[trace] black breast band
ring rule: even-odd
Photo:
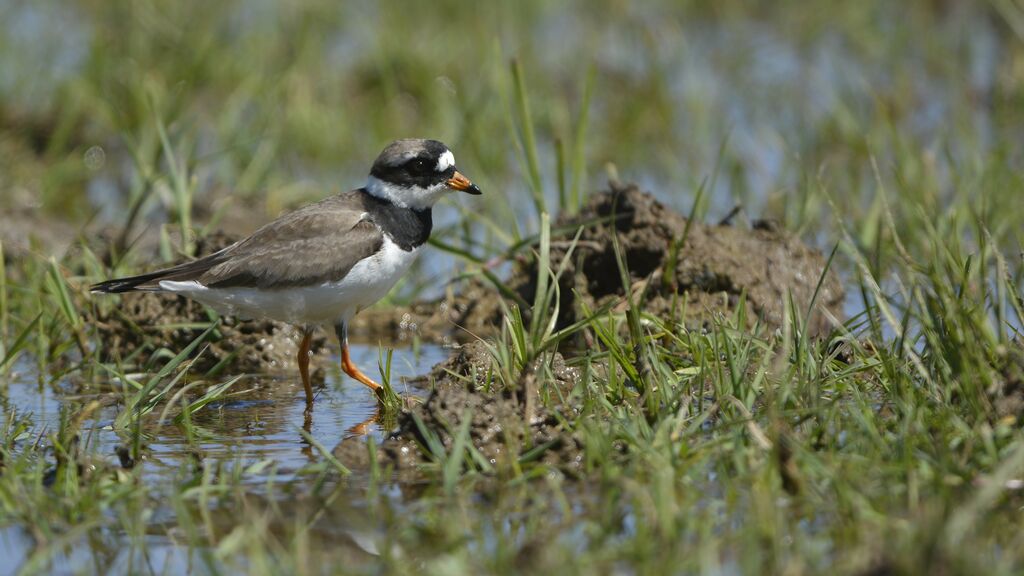
[[[392,203],[375,197],[369,194],[365,194],[366,201],[364,205],[370,220],[377,224],[390,239],[403,250],[410,251],[426,242],[430,235],[432,228],[432,217],[430,208],[419,210],[399,207]]]

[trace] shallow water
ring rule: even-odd
[[[227,398],[207,405],[192,418],[204,459],[232,461],[240,456],[253,461],[272,459],[281,477],[308,464],[315,458],[299,430],[305,423],[305,399],[298,373],[243,376],[231,389]],[[381,424],[373,421],[378,403],[365,386],[341,374],[337,367],[339,360],[335,355],[326,371],[326,381],[316,388],[315,405],[308,432],[328,449],[348,435],[369,435],[379,440],[386,431]],[[30,380],[31,366],[24,359],[16,365],[4,399],[7,409],[15,409],[21,414],[30,414],[37,430],[52,429],[58,427],[62,407],[76,409],[91,400],[90,396],[64,393],[62,384],[40,385]],[[182,428],[168,421],[162,426],[147,426],[145,445],[147,456],[141,463],[150,472],[162,473],[175,470],[192,457],[193,452]],[[408,384],[407,380],[427,373],[431,367],[448,357],[449,349],[431,344],[412,348],[395,348],[392,363],[392,382],[399,394],[423,397],[427,391]],[[114,459],[115,448],[124,442],[111,428],[120,407],[101,408],[82,433],[89,452]],[[378,346],[352,344],[351,349],[354,362],[370,374],[377,374]],[[266,477],[255,476],[253,480],[261,483]]]
[[[232,387],[232,395],[222,401],[209,404],[193,416],[193,429],[198,441],[191,445],[183,428],[170,422],[145,427],[143,458],[137,463],[148,486],[161,490],[174,488],[201,461],[203,467],[229,469],[263,462],[268,465],[244,476],[250,494],[257,497],[267,490],[293,484],[306,466],[323,461],[323,456],[303,438],[305,399],[298,375],[247,375]],[[373,420],[378,406],[375,398],[363,385],[339,373],[336,355],[327,368],[325,382],[317,388],[314,411],[308,427],[310,435],[329,451],[347,435],[356,434],[380,439],[387,431],[386,426]],[[72,414],[95,397],[70,393],[70,387],[62,382],[39,384],[34,375],[34,365],[24,356],[13,367],[2,399],[5,411],[31,417],[33,427],[31,437],[59,428],[62,410]],[[92,564],[98,556],[109,555],[105,568],[139,566],[139,559],[131,559],[127,548],[122,550],[125,536],[100,528],[94,538],[80,539],[53,562],[54,573],[75,573]],[[428,391],[408,384],[407,379],[427,373],[433,365],[447,358],[450,351],[439,345],[424,345],[394,349],[391,371],[392,383],[400,394],[424,397]],[[157,574],[164,570],[183,571],[190,565],[189,549],[165,537],[159,527],[174,522],[176,512],[166,507],[157,507],[149,523],[154,529],[146,545],[151,556],[147,561]],[[84,426],[81,435],[84,454],[112,467],[119,465],[115,449],[126,442],[111,426],[120,407],[101,408]],[[0,575],[24,563],[30,556],[35,542],[22,525],[0,530]],[[378,346],[352,344],[353,361],[371,375],[377,375]],[[354,526],[350,535],[344,525],[340,528],[357,551],[371,546]]]

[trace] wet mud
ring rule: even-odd
[[[378,465],[404,476],[415,473],[419,466],[437,460],[439,455],[432,452],[435,446],[443,447],[443,454],[451,454],[463,425],[468,443],[485,462],[474,464],[498,471],[528,462],[541,463],[571,475],[580,470],[583,460],[583,441],[562,423],[575,420],[577,407],[560,401],[573,387],[579,377],[577,370],[567,366],[559,353],[552,356],[546,365],[527,374],[516,390],[505,388],[491,390],[492,356],[484,345],[478,342],[464,345],[448,360],[436,366],[419,384],[433,389],[423,404],[411,404],[398,415],[396,429],[377,446],[375,452]],[[350,469],[363,470],[370,466],[370,452],[364,439],[354,437],[343,440],[334,450],[335,456]]]

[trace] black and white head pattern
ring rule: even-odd
[[[392,142],[380,154],[373,165],[366,188],[369,193],[379,198],[387,200],[399,206],[420,210],[430,208],[442,195],[451,190],[449,182],[456,174],[454,155],[444,144],[436,140],[418,139],[405,139]]]

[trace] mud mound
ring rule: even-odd
[[[128,293],[120,296],[121,304],[106,311],[105,307],[94,308],[93,323],[96,327],[96,337],[102,344],[100,350],[105,360],[132,358],[132,364],[153,369],[152,365],[166,360],[152,358],[155,352],[164,348],[176,353],[202,334],[205,328],[216,316],[200,304],[181,296],[153,293]],[[229,372],[256,372],[270,370],[292,370],[297,368],[296,358],[300,336],[292,325],[266,320],[241,321],[225,315],[215,332],[208,338],[209,348],[197,359],[194,369],[202,373],[219,365]],[[197,242],[197,254],[202,255],[214,252],[232,243],[234,238],[216,233]],[[329,355],[328,340],[324,331],[316,331],[312,345],[313,354]],[[323,378],[322,361],[313,361],[311,365],[313,378]],[[102,295],[91,295],[93,299],[113,297]]]
[[[546,393],[529,383],[516,392],[509,390],[487,390],[492,359],[483,344],[473,343],[461,348],[458,354],[434,368],[429,378],[435,387],[423,405],[413,405],[399,415],[396,430],[377,447],[377,460],[382,467],[391,467],[400,473],[413,471],[418,466],[433,460],[427,453],[434,437],[443,445],[446,453],[450,453],[461,425],[468,416],[468,441],[483,458],[499,470],[524,457],[532,461],[540,461],[569,473],[578,469],[582,461],[582,442],[564,427],[560,415],[574,409],[542,398]],[[344,439],[334,450],[335,457],[352,469],[364,469],[370,464],[366,442],[360,437]],[[550,367],[554,378],[548,385],[568,390],[579,376],[574,369],[567,367],[557,354]]]
[[[772,327],[782,326],[789,294],[800,310],[806,313],[825,266],[825,258],[792,235],[764,226],[750,230],[727,226],[711,226],[694,222],[687,228],[687,220],[636,187],[613,185],[611,191],[593,198],[578,218],[558,220],[557,226],[576,225],[581,221],[598,220],[598,224],[584,228],[562,290],[564,310],[579,311],[571,293],[574,288],[590,309],[612,300],[621,300],[625,294],[612,239],[616,235],[630,273],[631,291],[635,294],[645,290],[644,310],[658,316],[668,316],[678,304],[678,293],[688,296],[688,317],[702,319],[708,311],[732,312],[744,292],[754,314]],[[821,303],[838,317],[843,295],[842,288],[835,274],[828,274],[819,297]],[[822,314],[812,316],[812,332],[819,333],[830,328]],[[679,244],[678,256],[672,274],[669,257],[674,244]],[[532,300],[534,273],[522,292]],[[577,318],[572,317],[560,320],[566,325]],[[561,258],[553,258],[556,267]]]
[[[827,259],[794,236],[763,223],[750,229],[690,222],[635,186],[612,183],[609,191],[595,195],[578,216],[558,219],[555,228],[572,231],[552,241],[552,266],[558,268],[578,227],[584,228],[560,284],[560,326],[569,325],[579,317],[583,304],[592,309],[607,303],[621,306],[625,293],[612,238],[616,236],[629,271],[631,293],[644,294],[643,307],[650,314],[666,317],[686,301],[685,317],[691,325],[701,326],[715,313],[731,313],[745,293],[752,322],[759,318],[769,327],[781,326],[790,294],[801,313],[806,314]],[[502,309],[493,287],[474,280],[455,296],[393,312],[379,311],[363,315],[362,326],[389,327],[398,332],[413,327],[427,337],[449,333],[456,325],[480,336],[501,325]],[[822,284],[817,307],[809,324],[813,336],[831,328],[823,309],[840,319],[844,291],[836,274],[830,271]],[[518,259],[506,283],[526,302],[533,302],[537,273],[534,259]],[[673,273],[666,278],[672,246],[680,245]]]

